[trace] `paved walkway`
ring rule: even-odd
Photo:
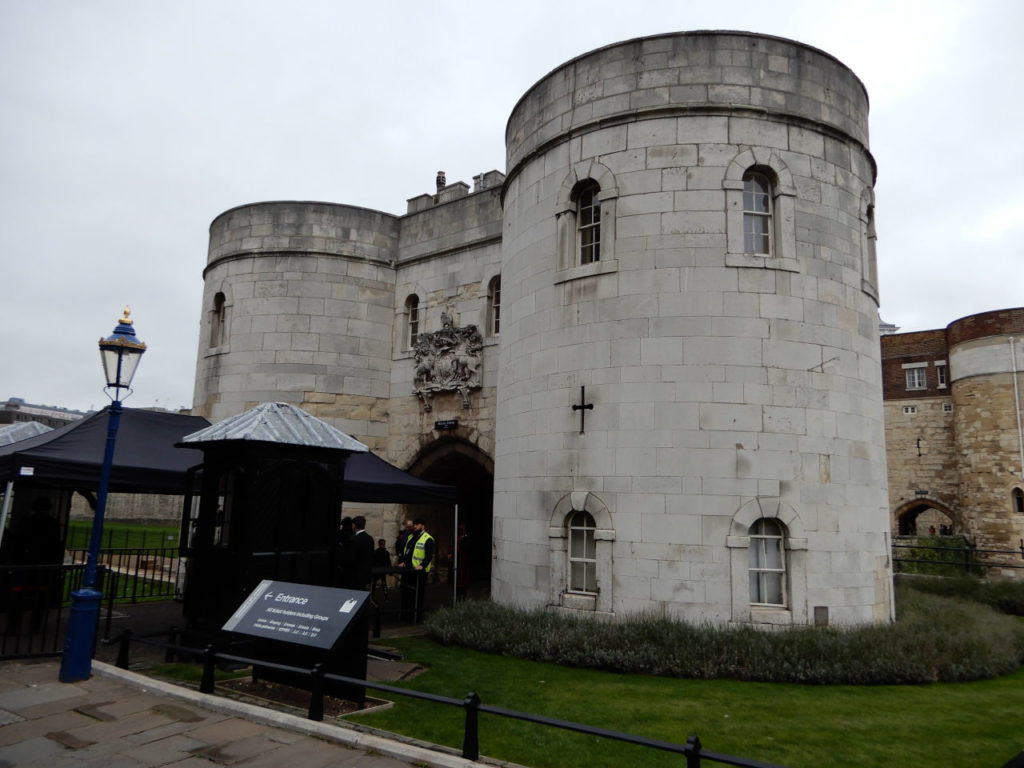
[[[108,768],[164,768],[212,768],[216,766],[311,768],[340,765],[346,768],[407,768],[411,765],[444,768],[464,768],[481,765],[435,748],[334,724],[323,723],[170,684],[94,660],[91,679],[69,685],[58,681],[59,660],[0,662],[0,768],[58,768],[65,766]]]

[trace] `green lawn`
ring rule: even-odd
[[[388,641],[429,670],[403,686],[462,699],[469,691],[477,691],[484,703],[680,743],[697,733],[705,749],[796,768],[947,765],[961,767],[998,768],[1024,748],[1024,667],[1012,675],[989,681],[921,686],[812,686],[739,682],[724,680],[701,681],[625,675],[567,668],[441,646],[423,638]],[[683,757],[483,714],[480,719],[480,753],[537,768],[576,766],[618,768],[622,766],[681,766]],[[368,725],[461,749],[463,711],[395,696],[395,707],[382,713],[351,718]]]
[[[103,527],[101,549],[120,548],[178,548],[179,529],[175,527],[157,526],[141,524],[130,524],[105,521]],[[92,523],[88,520],[74,520],[69,522],[65,548],[70,549],[88,549]]]

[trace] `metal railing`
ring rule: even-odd
[[[70,594],[82,587],[86,550],[67,550],[66,563],[54,565],[0,565],[0,659],[56,656],[62,654]],[[177,548],[162,548],[100,550],[96,584],[103,596],[106,616],[100,616],[104,635],[110,635],[114,604],[118,603],[165,599],[177,597],[181,564]]]
[[[895,537],[892,544],[894,569],[895,573],[908,572],[900,565],[909,564],[921,567],[912,569],[915,573],[945,575],[951,570],[965,574],[984,575],[989,569],[1024,569],[1024,539],[1020,540],[1019,549],[996,549],[978,548],[962,537],[910,537]],[[901,551],[918,552],[935,552],[937,556],[906,557]]]
[[[484,704],[476,692],[471,692],[461,699],[413,690],[326,672],[321,663],[308,668],[279,664],[260,659],[216,651],[214,645],[198,648],[157,641],[151,636],[136,636],[129,630],[125,630],[107,642],[119,644],[116,665],[125,669],[129,668],[130,643],[139,642],[165,648],[169,659],[173,654],[200,659],[203,669],[199,690],[205,694],[213,694],[215,690],[215,666],[226,663],[254,666],[295,675],[303,675],[309,678],[310,702],[307,714],[308,719],[322,722],[324,713],[325,681],[406,697],[462,709],[465,713],[461,757],[473,761],[479,760],[479,713],[487,714],[575,732],[684,756],[687,768],[700,768],[703,761],[746,768],[783,768],[779,765],[705,750],[696,734],[689,736],[685,745]],[[179,630],[172,628],[165,635],[177,638]]]
[[[147,599],[176,597],[180,578],[181,561],[177,547],[155,547],[151,548],[125,548],[103,549],[99,551],[99,564],[105,568],[108,574],[103,591],[105,599],[121,602],[134,602]],[[80,565],[85,563],[87,554],[86,549],[72,549],[66,551],[71,564]]]

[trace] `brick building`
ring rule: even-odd
[[[1022,403],[1024,380],[1024,307],[986,312],[958,319],[943,329],[881,336],[887,456],[892,529],[902,534],[926,534],[931,530],[963,533],[980,548],[1015,549],[1024,535],[1024,445],[1022,441]]]

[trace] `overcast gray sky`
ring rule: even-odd
[[[871,149],[880,167],[876,193],[882,317],[906,331],[939,328],[964,315],[1024,304],[1024,138],[1024,86],[1019,75],[1024,3],[1013,1],[856,2],[643,2],[381,2],[222,0],[93,0],[0,0],[0,256],[3,272],[0,312],[0,397],[80,409],[106,405],[96,341],[112,331],[124,304],[131,304],[137,334],[149,347],[136,377],[129,406],[191,406],[209,221],[229,207],[264,200],[321,200],[403,213],[406,199],[430,191],[439,168],[454,182],[504,165],[504,128],[511,109],[530,86],[560,64],[593,48],[643,35],[701,29],[742,30],[788,37],[825,50],[854,70],[870,92]]]

